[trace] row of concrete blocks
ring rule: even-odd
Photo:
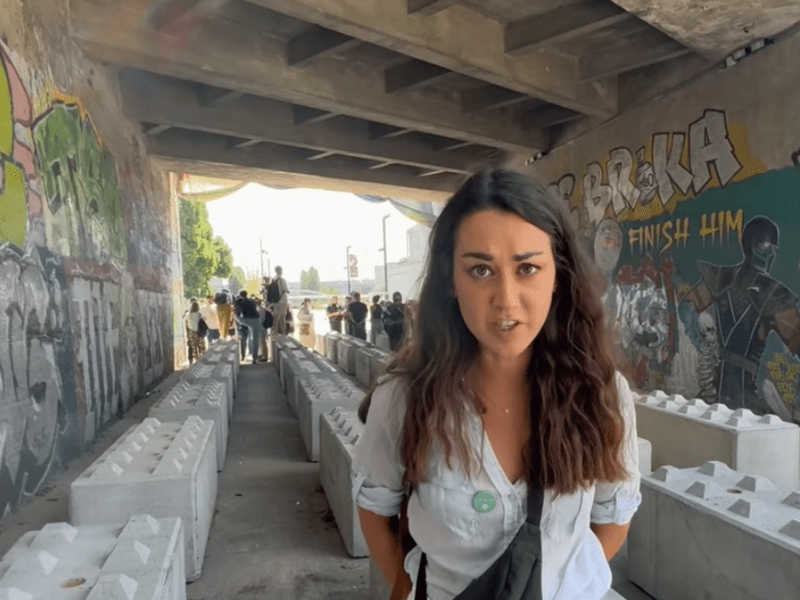
[[[355,337],[334,332],[330,332],[323,337],[324,350],[323,355],[332,363],[336,364],[346,373],[357,377],[360,384],[366,388],[370,388],[384,371],[390,356],[389,351],[372,345]]]
[[[179,383],[151,409],[151,417],[128,430],[70,486],[70,523],[52,523],[21,537],[0,562],[0,598],[36,600],[40,598],[110,600],[186,600],[186,581],[195,581],[200,575],[217,494],[217,470],[224,462],[229,407],[232,400],[231,374],[238,372],[238,350],[235,342],[215,344]]]
[[[710,461],[719,461],[741,472],[766,476],[777,485],[792,488],[800,487],[800,427],[773,414],[756,415],[747,409],[732,409],[723,404],[708,404],[699,399],[687,399],[679,395],[667,395],[662,390],[651,394],[640,396],[636,403],[637,433],[652,443],[653,469],[668,465],[681,468],[692,468]]]

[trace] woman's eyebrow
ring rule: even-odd
[[[469,252],[462,254],[462,258],[473,258],[486,261],[490,261],[495,260],[493,256],[489,254],[477,252]],[[532,251],[516,255],[513,257],[515,261],[524,261],[534,256],[538,256],[545,253],[541,251]]]

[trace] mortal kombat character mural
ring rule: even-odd
[[[758,386],[762,355],[771,332],[778,334],[790,355],[797,355],[800,344],[800,300],[791,290],[769,275],[777,254],[779,231],[777,225],[768,217],[758,216],[748,222],[743,229],[741,242],[744,259],[739,265],[721,266],[698,260],[701,279],[683,298],[679,306],[679,313],[689,335],[704,356],[701,376],[713,377],[716,395],[706,400],[723,403],[732,408],[748,408],[757,414],[774,413],[785,418],[793,413],[797,419],[797,400],[792,407],[787,400],[778,400],[774,394],[765,394]],[[707,380],[702,387],[706,393],[714,391]],[[718,364],[716,374],[710,374],[711,363]],[[713,342],[718,348],[707,347]]]

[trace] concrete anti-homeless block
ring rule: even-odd
[[[298,418],[302,438],[304,442],[309,460],[317,463],[319,459],[319,415],[327,413],[338,406],[348,410],[356,410],[365,394],[359,388],[340,375],[335,377],[326,376],[322,377],[310,374],[300,380],[298,392]]]
[[[222,363],[212,364],[208,364],[198,361],[183,374],[180,380],[189,383],[203,383],[211,381],[217,381],[225,386],[226,394],[226,408],[229,421],[232,418],[234,398],[234,367],[230,364]]]
[[[186,589],[184,548],[181,519],[176,517],[156,519],[148,515],[135,515],[122,526],[106,524],[74,527],[66,523],[49,523],[40,530],[24,533],[0,561],[0,599],[16,600],[186,600]]]
[[[391,357],[391,354],[386,350],[377,347],[372,349],[370,368],[370,385],[374,385],[379,377],[385,374],[386,368]]]
[[[356,505],[353,498],[353,475],[352,468],[354,448],[363,432],[364,427],[358,419],[356,414],[337,407],[328,414],[320,414],[319,429],[319,457],[322,486],[348,553],[352,557],[367,557],[369,553],[361,528]]]
[[[233,368],[234,390],[234,397],[237,392],[240,364],[240,356],[238,348],[235,344],[235,340],[230,342],[215,342],[202,356],[198,362],[203,362],[209,364],[215,364],[220,363],[230,364]]]
[[[319,356],[324,357],[326,353],[325,346],[325,338],[323,335],[317,334],[315,340],[315,345],[314,350]]]
[[[140,424],[132,427],[71,484],[70,505],[70,521],[74,526],[107,523],[122,524],[136,514],[149,514],[157,518],[181,517],[184,527],[185,549],[185,574],[188,581],[195,581],[201,573],[205,549],[216,502],[217,480],[214,422],[191,416],[182,423],[163,423],[154,418],[147,418]]]
[[[641,475],[649,475],[652,471],[652,446],[648,440],[641,438],[637,438],[638,443],[639,461],[639,470]]]
[[[304,348],[295,340],[287,336],[282,336],[283,338],[276,344],[276,348],[280,380],[283,391],[286,392],[287,388],[285,368],[286,370],[286,365],[285,365],[288,353],[298,350],[302,350]]]
[[[338,343],[338,364],[340,368],[350,375],[356,375],[356,354],[358,349],[367,346],[366,342],[357,338],[350,336],[343,336]]]
[[[376,346],[379,348],[384,350],[388,352],[391,350],[388,336],[385,332],[381,332],[376,335]]]
[[[653,470],[668,465],[684,468],[695,467],[711,460],[718,460],[739,471],[766,476],[777,485],[800,488],[800,426],[783,421],[776,415],[756,415],[747,409],[732,409],[722,404],[709,405],[698,399],[688,400],[679,395],[667,395],[663,393],[643,396],[635,403],[638,435],[652,443]]]
[[[287,360],[287,400],[289,404],[292,415],[296,417],[298,414],[298,390],[299,380],[306,374],[321,374],[322,370],[315,360]]]
[[[338,341],[343,337],[341,333],[337,332],[330,332],[325,335],[325,355],[327,359],[335,364],[338,364]]]
[[[184,422],[188,416],[195,415],[205,420],[210,420],[215,423],[217,466],[217,470],[221,471],[224,465],[228,436],[228,421],[225,388],[217,381],[190,383],[180,382],[165,396],[150,408],[149,416],[157,419],[161,422]]]
[[[642,503],[632,521],[628,536],[629,579],[658,600],[691,600],[698,599],[753,600],[797,599],[800,594],[800,491],[776,486],[764,476],[747,474],[731,469],[719,461],[710,461],[697,468],[680,469],[673,466],[663,466],[641,480]]]
[[[371,368],[372,356],[375,348],[367,346],[361,346],[356,349],[355,356],[356,367],[355,370],[355,374],[358,381],[363,387],[368,388],[371,384]]]

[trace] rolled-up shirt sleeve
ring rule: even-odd
[[[404,468],[400,460],[398,448],[402,425],[400,416],[405,403],[397,379],[389,381],[385,380],[374,390],[364,433],[356,445],[353,462],[353,498],[356,504],[363,509],[382,516],[394,516],[398,514],[404,497]]]
[[[641,476],[639,470],[639,457],[634,396],[626,380],[621,374],[617,372],[616,379],[621,411],[625,422],[625,428],[623,444],[624,464],[630,476],[626,479],[614,482],[600,481],[596,483],[594,502],[591,511],[590,522],[598,524],[612,524],[623,525],[628,524],[641,503],[642,497],[640,491]]]

